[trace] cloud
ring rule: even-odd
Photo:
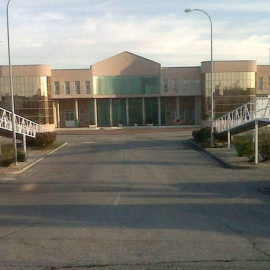
[[[44,0],[39,6],[35,0],[14,4],[10,15],[13,64],[22,64],[49,63],[56,68],[79,67],[83,68],[108,57],[126,50],[133,52],[160,63],[164,66],[176,66],[197,65],[210,58],[210,30],[209,21],[204,14],[191,13],[186,15],[183,10],[188,6],[178,1],[145,1],[139,0],[135,2],[115,0],[100,1],[96,0],[80,0],[75,2],[70,0],[58,0],[52,1]],[[215,60],[230,59],[256,59],[261,63],[266,63],[268,59],[268,50],[270,39],[267,28],[269,24],[269,17],[262,14],[259,18],[256,12],[263,13],[262,8],[266,7],[267,1],[245,1],[244,5],[237,1],[223,1],[217,4],[216,1],[210,1],[203,7],[213,14],[214,38],[214,56]],[[5,29],[0,28],[0,52],[2,64],[7,64],[6,34]],[[202,2],[193,0],[189,2],[190,7],[201,8]],[[5,15],[2,8],[0,12],[0,24],[5,26]],[[239,16],[243,11],[250,12],[249,16]],[[256,3],[258,9],[254,8]]]
[[[262,13],[269,12],[270,10],[269,2],[268,0],[252,1],[248,0],[244,1],[234,1],[228,0],[226,1],[215,1],[215,3],[211,3],[207,5],[207,6],[209,10],[220,11],[239,12],[250,12],[254,13],[255,12]]]

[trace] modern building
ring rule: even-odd
[[[199,125],[210,119],[211,67],[211,62],[202,62],[200,66],[192,67],[163,67],[158,63],[129,52],[124,52],[110,58],[92,65],[87,69],[54,69],[46,65],[13,66],[13,76],[15,103],[15,112],[40,123],[60,127],[118,126],[143,125],[149,124],[158,125]],[[256,61],[220,61],[214,62],[214,105],[215,117],[218,117],[258,96],[270,96],[270,66],[257,65]],[[0,105],[8,109],[10,106],[8,66],[0,66]]]

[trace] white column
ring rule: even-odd
[[[142,111],[143,121],[143,125],[145,125],[146,124],[145,119],[145,98],[142,98]]]
[[[54,126],[57,127],[57,108],[56,105],[57,107],[56,102],[54,99],[53,104],[53,112]]]
[[[78,127],[79,119],[79,112],[78,105],[78,101],[79,100],[75,99],[75,121],[77,121],[77,126],[76,124],[73,126]]]
[[[228,142],[227,149],[230,150],[231,150],[231,135],[230,130],[228,130],[227,135]]]
[[[23,134],[23,150],[26,157],[27,152],[26,151],[26,136],[27,135]]]
[[[162,98],[158,97],[158,125],[161,126],[161,99]]]
[[[129,101],[127,97],[126,99],[126,123],[127,127],[129,124]]]
[[[109,106],[110,120],[110,126],[113,126],[113,119],[112,104],[112,98],[110,98],[109,100],[110,106],[109,104],[110,108]]]
[[[98,116],[97,103],[97,99],[94,99],[94,110],[95,124],[97,127],[98,123]]]
[[[77,119],[79,119],[79,114],[78,101],[79,100],[75,99],[75,119],[79,120]]]
[[[59,129],[61,125],[60,112],[60,103],[58,99],[57,101],[57,105],[56,109],[57,113],[57,126]]]
[[[258,133],[258,122],[259,121],[255,120],[255,164],[258,164],[258,136],[259,138]]]
[[[180,108],[180,103],[179,99],[180,99],[178,95],[176,98],[176,120],[179,119],[180,121],[180,112],[179,114]]]

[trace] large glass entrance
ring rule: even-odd
[[[98,99],[97,102],[98,121],[98,126],[110,126],[110,100],[108,99]]]
[[[113,122],[113,126],[116,126],[120,124],[124,125],[128,124],[126,122],[126,100],[124,99],[113,99],[112,102],[112,108]]]
[[[143,124],[142,109],[142,98],[133,98],[129,99],[129,119],[130,125],[134,125],[136,124],[141,125]]]
[[[95,120],[95,106],[94,101],[95,103],[94,99],[91,99],[89,102],[89,124],[92,125],[96,125]]]

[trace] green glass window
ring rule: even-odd
[[[97,100],[98,118],[98,126],[110,126],[110,103],[109,99],[99,99]]]
[[[158,98],[145,98],[145,110],[146,124],[151,124],[158,125]]]
[[[142,117],[142,98],[132,98],[130,99],[129,100],[129,117],[130,125],[135,125],[133,124],[142,125],[143,122]]]
[[[56,85],[53,83],[51,87],[51,82],[49,77],[43,76],[39,76],[19,77],[14,76],[13,79],[14,96],[15,106],[15,112],[25,117],[42,124],[53,123],[53,106],[51,98],[52,92],[60,93],[60,83],[56,81]],[[10,110],[9,80],[9,77],[2,77],[0,80],[0,92],[1,100],[0,105]]]
[[[253,99],[256,95],[255,94],[255,89],[256,77],[255,72],[223,72],[213,74],[214,92],[214,108],[215,118],[219,117],[238,107],[239,107]],[[208,72],[205,76],[204,86],[205,94],[203,113],[204,119],[209,119],[211,111],[210,112],[211,106],[211,74]],[[258,89],[263,89],[263,79],[258,78]]]
[[[94,93],[98,95],[124,95],[145,94],[156,94],[160,93],[160,80],[158,76],[140,76],[124,77],[121,76],[117,77],[94,77]]]
[[[94,99],[90,99],[89,102],[89,123],[90,125],[94,125],[96,124],[95,121],[95,103]]]
[[[113,122],[113,126],[116,126],[120,124],[125,125],[126,125],[126,100],[124,99],[113,99],[112,102],[112,106]]]
[[[165,125],[166,123],[166,98],[161,98],[161,125]]]

